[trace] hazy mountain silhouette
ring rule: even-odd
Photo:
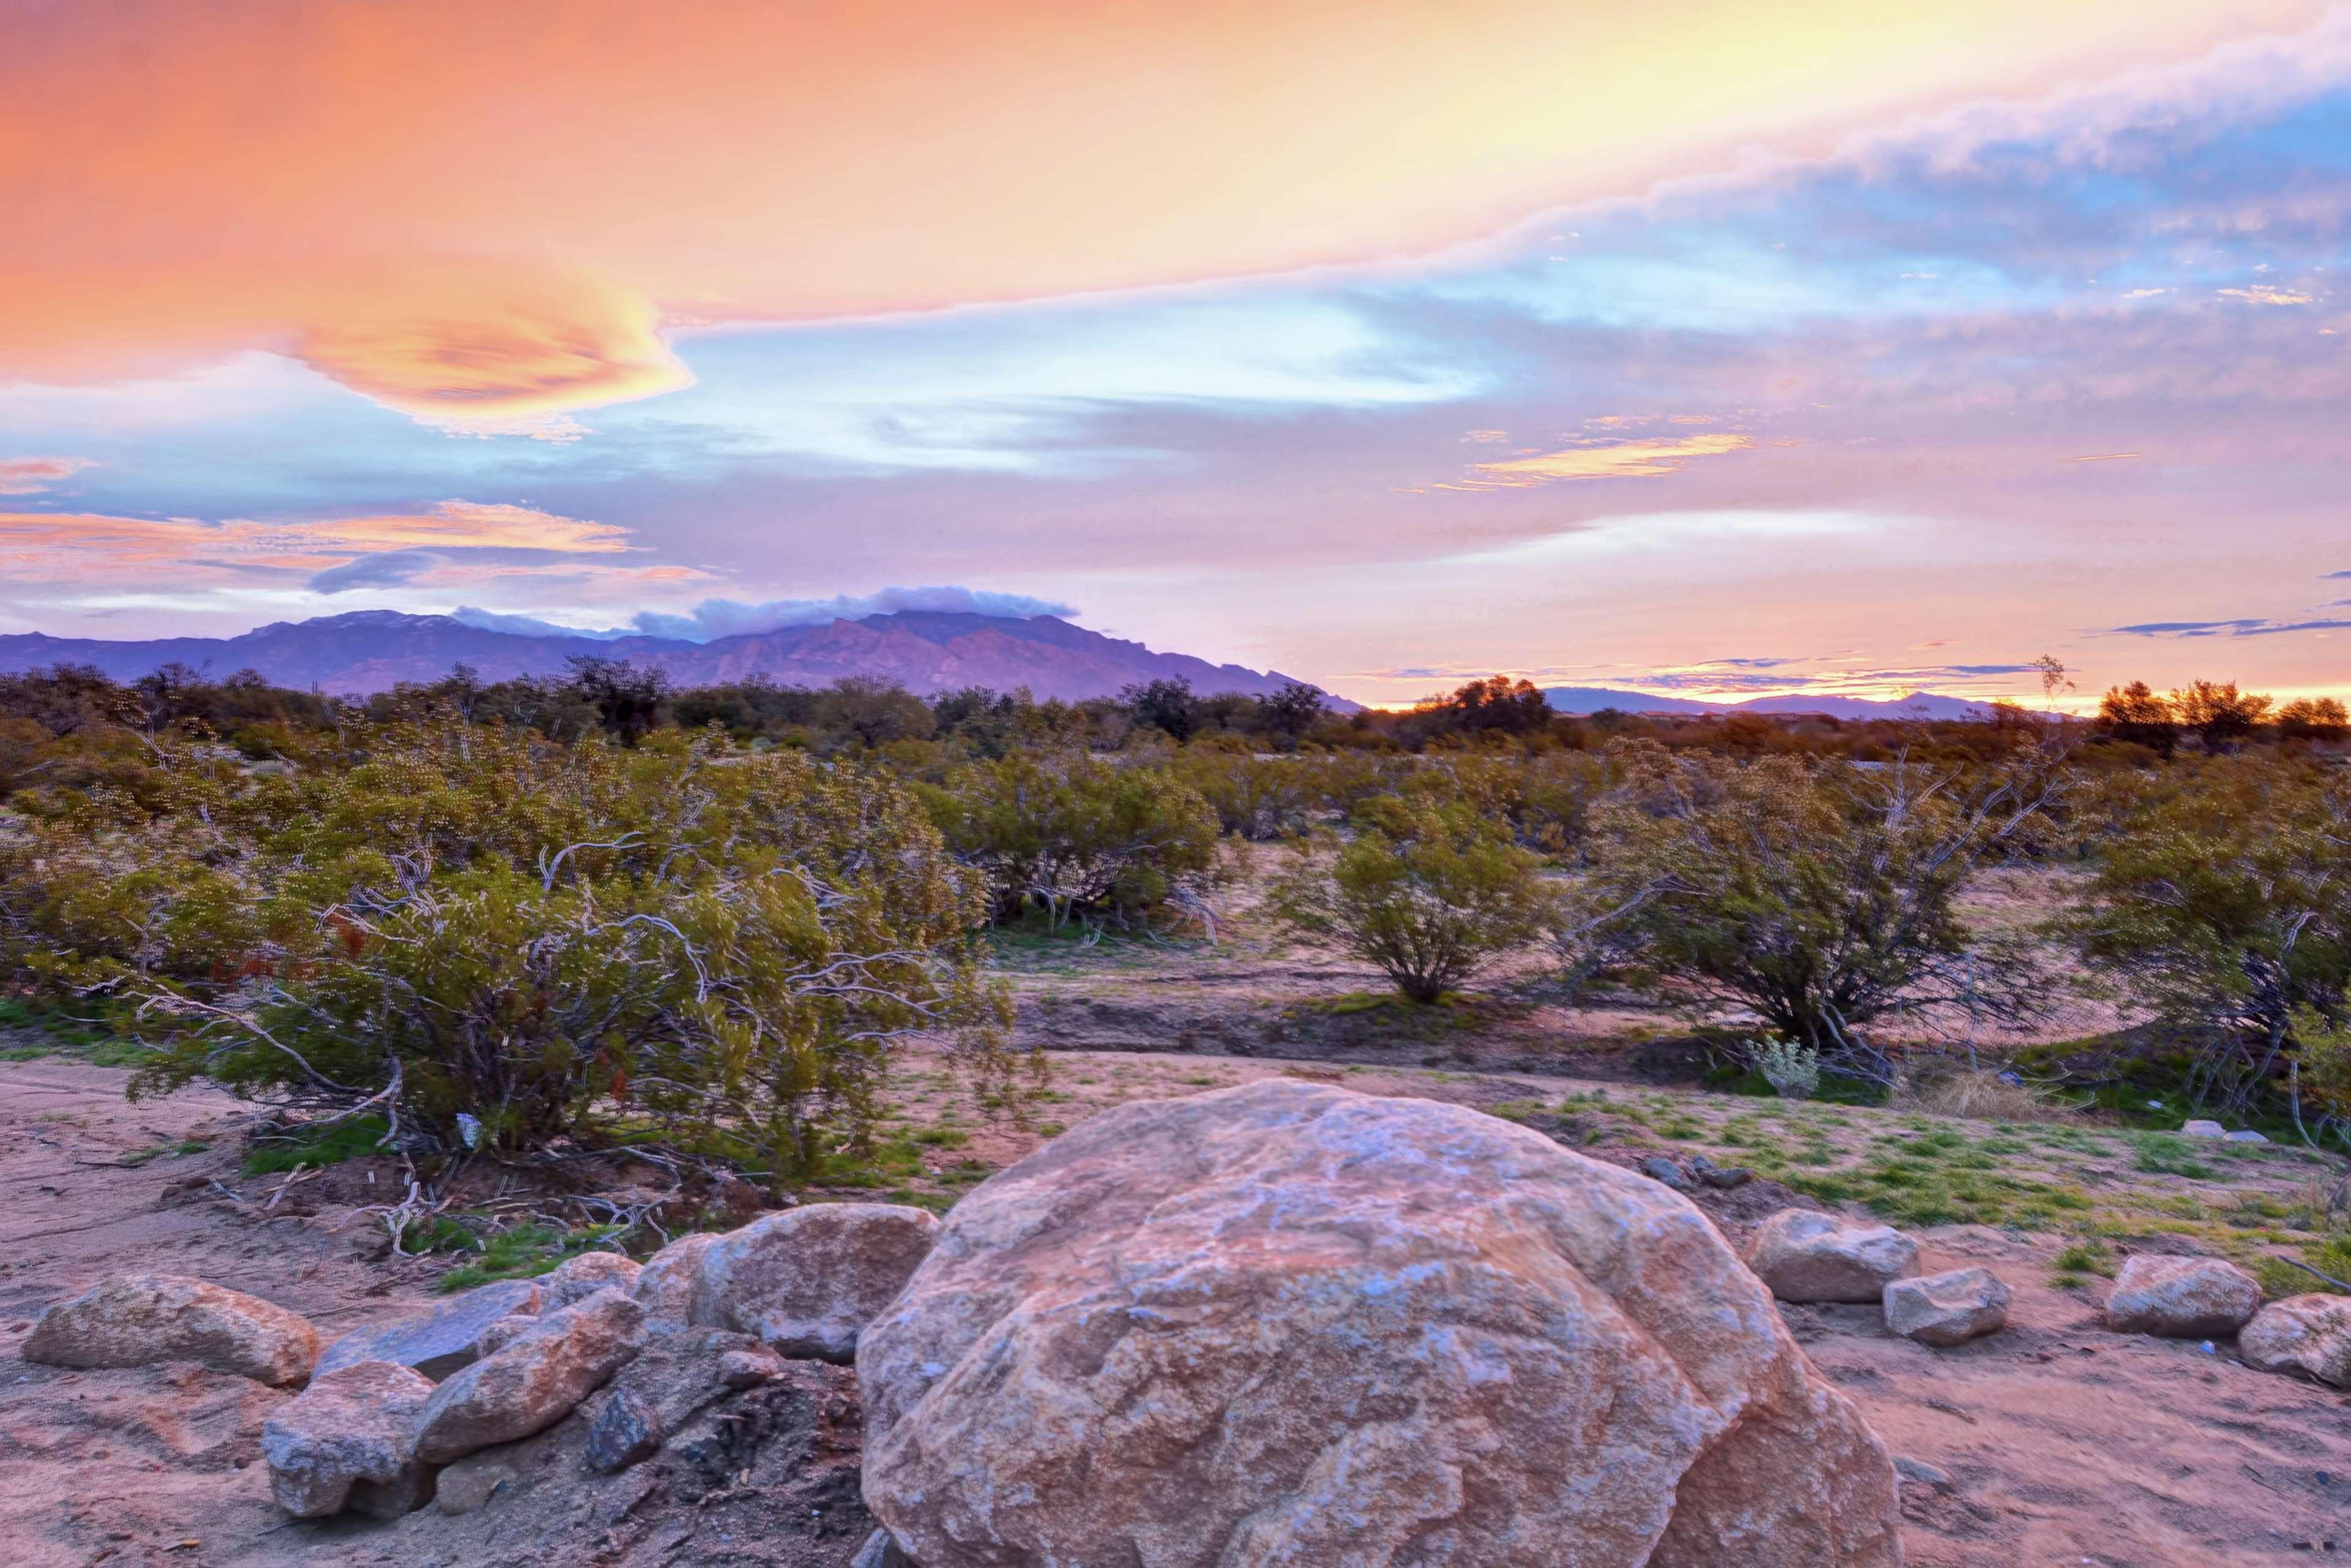
[[[1043,615],[1021,620],[963,612],[904,612],[791,627],[700,643],[646,636],[613,639],[530,634],[477,627],[447,616],[371,611],[267,625],[235,637],[113,641],[54,637],[39,633],[0,635],[0,674],[65,664],[93,665],[117,680],[131,681],[174,661],[221,677],[249,668],[274,685],[338,694],[366,694],[439,679],[462,662],[488,680],[561,674],[569,656],[588,654],[660,667],[684,686],[765,677],[779,685],[824,685],[849,675],[886,677],[922,695],[975,685],[1006,692],[1026,686],[1038,699],[1111,696],[1126,685],[1164,678],[1187,680],[1197,693],[1272,695],[1291,680],[1286,675],[1152,650]]]
[[[1879,700],[1832,695],[1785,695],[1755,698],[1735,703],[1662,696],[1633,691],[1598,687],[1555,687],[1543,691],[1552,709],[1566,714],[1587,715],[1607,709],[1629,713],[1656,713],[1687,715],[1746,713],[1770,715],[1821,714],[1843,719],[1924,717],[1934,719],[1985,718],[1989,704],[1920,691],[1896,699]]]

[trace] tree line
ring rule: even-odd
[[[1276,846],[1264,909],[1291,938],[1353,954],[1429,1006],[1517,954],[1563,990],[1606,982],[1751,1017],[1750,1054],[1885,1086],[1925,1040],[1967,1055],[2045,1016],[2077,967],[2157,1014],[2149,1044],[2192,1102],[2286,1116],[2313,1138],[2344,1140],[2351,1103],[2351,785],[2325,730],[2287,736],[2283,715],[2220,688],[2163,698],[2179,730],[2168,749],[2116,726],[2015,713],[1955,739],[1943,726],[1882,732],[1883,756],[1693,741],[1687,730],[1583,728],[1571,746],[1519,683],[1480,682],[1404,716],[1458,727],[1405,747],[1324,743],[1362,730],[1311,693],[1200,701],[1172,682],[1090,705],[963,692],[924,701],[877,683],[675,691],[628,666],[585,660],[560,680],[485,684],[466,674],[353,704],[171,672],[125,687],[75,669],[0,679],[0,990],[105,1024],[148,1048],[143,1090],[208,1079],[342,1115],[372,1109],[418,1147],[513,1155],[615,1141],[726,1158],[778,1182],[808,1179],[870,1141],[894,1041],[914,1031],[946,1037],[998,1100],[1017,1104],[1037,1065],[1008,1047],[1006,996],[987,970],[988,932],[1215,936],[1252,843]],[[2033,931],[1987,929],[1963,904],[1970,880],[1997,863],[2062,871],[2064,912]]]

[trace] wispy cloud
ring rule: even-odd
[[[2221,621],[2147,622],[2108,629],[2105,634],[2161,638],[2251,637],[2351,629],[2351,619],[2318,619],[2288,622],[2266,618],[2240,618]]]
[[[1478,464],[1475,472],[1489,483],[1512,486],[1567,480],[1661,476],[1679,472],[1690,460],[1748,450],[1757,445],[1752,436],[1717,432],[1673,439],[1634,440],[1573,447],[1545,455]]]
[[[37,493],[82,471],[96,465],[92,460],[78,457],[26,456],[13,458],[0,458],[0,495],[18,495]]]
[[[2307,293],[2264,285],[2255,285],[2248,287],[2224,287],[2217,291],[2220,297],[2254,305],[2284,307],[2310,305],[2314,302],[2314,297]]]

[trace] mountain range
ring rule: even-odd
[[[1634,691],[1599,687],[1557,687],[1543,689],[1552,708],[1564,714],[1587,715],[1611,708],[1625,713],[1693,715],[1711,714],[1823,715],[1840,719],[1916,718],[1959,720],[1985,718],[1988,706],[1980,702],[1919,691],[1896,698],[1885,700],[1830,695],[1782,695],[1727,703],[1656,695]]]
[[[357,695],[438,680],[461,662],[487,680],[562,674],[570,656],[589,655],[659,667],[683,686],[765,678],[779,685],[824,685],[848,676],[886,677],[922,695],[977,685],[1005,692],[1025,687],[1037,698],[1075,700],[1116,695],[1123,686],[1161,679],[1186,680],[1197,693],[1270,695],[1292,677],[1147,649],[1044,614],[1023,619],[966,612],[898,612],[726,637],[705,643],[641,635],[618,638],[528,633],[486,628],[449,616],[370,611],[269,625],[233,637],[113,641],[54,637],[40,633],[0,635],[0,674],[65,664],[92,665],[117,681],[132,681],[173,662],[221,677],[248,668],[278,686]],[[1351,712],[1357,705],[1333,698],[1329,706]]]

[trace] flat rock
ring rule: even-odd
[[[853,1357],[861,1331],[890,1304],[933,1246],[940,1223],[929,1211],[906,1206],[826,1202],[769,1215],[721,1238],[703,1253],[691,1312],[693,1324],[753,1333],[785,1355],[846,1363]]]
[[[458,1371],[439,1386],[417,1417],[416,1453],[427,1463],[443,1464],[482,1448],[526,1437],[560,1420],[636,1354],[643,1312],[632,1298],[611,1288],[541,1318],[537,1325],[498,1351]]]
[[[279,1386],[298,1383],[310,1375],[319,1358],[318,1334],[308,1321],[272,1303],[194,1279],[157,1274],[114,1279],[44,1312],[19,1354],[28,1362],[80,1368],[140,1366],[180,1359]]]
[[[1882,1301],[1888,1329],[1919,1343],[1937,1347],[1955,1346],[2005,1327],[2011,1292],[1988,1268],[1976,1267],[1892,1281],[1884,1287]]]
[[[670,1333],[691,1324],[693,1301],[705,1254],[721,1239],[716,1233],[703,1232],[684,1236],[666,1245],[647,1260],[632,1289],[632,1294],[645,1309],[648,1333]]]
[[[641,1265],[616,1251],[590,1251],[569,1260],[538,1280],[543,1293],[540,1312],[553,1312],[573,1304],[603,1289],[612,1288],[630,1292],[641,1273]]]
[[[2351,1387],[2351,1297],[2314,1292],[2285,1299],[2264,1305],[2239,1334],[2238,1353],[2246,1364],[2266,1371],[2298,1373],[2338,1387]]]
[[[2236,1334],[2262,1306],[2262,1288],[2249,1273],[2224,1260],[2138,1253],[2125,1260],[2104,1307],[2107,1326],[2113,1331],[2185,1338],[2224,1338]]]
[[[1854,1221],[1813,1210],[1790,1208],[1767,1217],[1747,1243],[1746,1262],[1776,1298],[1790,1302],[1881,1302],[1886,1285],[1918,1272],[1918,1249],[1914,1239],[1885,1225]]]
[[[415,1418],[434,1392],[432,1380],[411,1367],[386,1361],[363,1361],[319,1373],[298,1396],[272,1415],[264,1427],[261,1448],[278,1506],[297,1517],[318,1519],[350,1509],[381,1518],[395,1518],[423,1505],[432,1495],[432,1474],[414,1456]]]
[[[317,1364],[320,1374],[365,1362],[388,1362],[412,1368],[437,1382],[487,1353],[480,1342],[490,1325],[511,1315],[536,1313],[542,1295],[538,1281],[497,1281],[461,1294],[430,1312],[351,1331],[330,1344]]]
[[[1581,1568],[1892,1568],[1900,1562],[1893,1465],[1850,1403],[1808,1364],[1764,1290],[1689,1201],[1632,1172],[1576,1155],[1530,1129],[1461,1108],[1280,1079],[1103,1111],[973,1190],[952,1210],[928,1259],[861,1342],[856,1364],[866,1420],[864,1500],[892,1537],[924,1568],[1036,1563],[1206,1568],[1442,1563],[1448,1568],[1577,1564]]]
[[[2253,1145],[2265,1145],[2271,1141],[2267,1136],[2255,1130],[2248,1129],[2241,1129],[2229,1132],[2226,1136],[2228,1142]]]

